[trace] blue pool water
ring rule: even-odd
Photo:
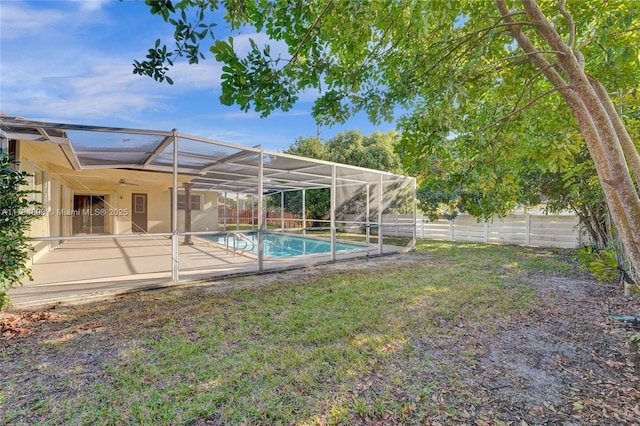
[[[327,253],[331,252],[331,242],[308,237],[282,234],[265,233],[263,238],[264,244],[264,256],[275,257],[285,257]],[[252,242],[250,243],[239,238],[235,240],[237,250],[243,250],[258,254],[258,238],[257,233],[252,232],[242,234]],[[343,251],[347,250],[362,249],[365,245],[345,243],[336,243],[336,251]],[[219,244],[226,246],[227,240],[226,236],[212,236],[211,238]],[[228,236],[228,245],[233,246],[233,236]]]

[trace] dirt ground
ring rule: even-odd
[[[565,277],[539,276],[526,278],[536,289],[544,303],[518,324],[496,324],[500,331],[489,337],[476,330],[472,344],[485,350],[475,366],[459,365],[466,373],[467,386],[474,392],[486,396],[487,406],[475,408],[487,414],[482,418],[509,418],[509,412],[525,410],[541,424],[579,425],[583,424],[614,425],[619,424],[640,425],[640,373],[635,373],[628,337],[640,331],[614,323],[608,314],[636,315],[640,310],[639,298],[624,296],[618,286],[600,284],[586,276]],[[47,371],[72,365],[94,364],[98,370],[101,359],[86,359],[90,355],[85,351],[67,352],[59,360],[46,355],[43,343],[60,334],[60,326],[56,319],[75,307],[52,306],[32,311],[11,311],[0,314],[0,378],[11,372],[12,379],[28,388],[31,383],[65,379],[50,375]],[[403,256],[390,256],[351,262],[323,265],[256,277],[255,281],[243,280],[244,286],[265,285],[275,280],[286,281],[317,278],[328,270],[363,268],[371,269],[386,263],[419,262],[430,261],[422,252]],[[118,344],[119,333],[101,333],[100,341],[91,342],[93,357],[105,358]],[[65,327],[73,334],[107,326],[80,317],[72,324],[66,323]],[[200,293],[224,291],[234,288],[232,280],[207,286],[199,285],[185,290]],[[125,303],[108,304],[110,310],[127,309]],[[46,363],[50,368],[39,370],[32,367],[35,361]],[[441,346],[431,341],[428,349],[432,352]],[[462,417],[478,418],[477,413],[463,413]],[[47,377],[34,377],[41,370]],[[0,391],[0,412],[4,402]],[[99,309],[102,315],[106,314],[104,306]]]

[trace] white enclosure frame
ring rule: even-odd
[[[362,227],[368,244],[373,232],[378,234],[377,242],[366,254],[384,254],[384,229],[402,226],[404,235],[411,239],[404,249],[415,248],[416,226],[415,178],[390,173],[263,150],[260,146],[248,147],[171,131],[149,130],[43,122],[2,115],[0,119],[0,149],[6,150],[10,141],[24,141],[56,144],[66,157],[69,169],[78,172],[99,169],[118,169],[132,171],[151,171],[172,175],[170,232],[148,233],[155,237],[170,237],[172,254],[171,282],[180,282],[180,238],[207,233],[199,231],[187,232],[179,231],[178,191],[185,189],[182,183],[188,178],[190,188],[201,191],[214,191],[219,194],[230,193],[251,196],[251,205],[257,200],[257,229],[258,235],[257,272],[265,271],[263,237],[266,228],[264,197],[269,194],[281,193],[282,200],[281,208],[284,212],[284,193],[291,191],[301,191],[302,205],[301,234],[309,232],[305,209],[305,198],[309,190],[325,188],[331,191],[330,213],[328,221],[331,245],[331,260],[335,260],[338,229]],[[394,204],[384,199],[389,195],[385,188],[402,188],[406,193],[405,213],[413,215],[413,221],[402,223],[382,223],[386,204]],[[345,200],[339,199],[341,188],[357,187],[363,200],[357,202],[360,220],[353,222],[338,217],[338,208],[357,210],[356,207],[345,207]],[[35,241],[68,241],[107,238],[134,238],[136,234],[119,234],[84,236],[59,233],[32,239]],[[376,204],[374,215],[371,204]],[[284,213],[281,222],[284,229]]]

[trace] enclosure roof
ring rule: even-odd
[[[369,169],[262,150],[259,146],[251,148],[180,133],[176,130],[166,131],[68,124],[35,121],[0,114],[0,136],[10,140],[24,140],[58,144],[71,166],[75,170],[95,169],[99,168],[128,169],[173,173],[174,161],[174,150],[177,145],[176,157],[177,171],[180,175],[192,176],[191,182],[194,189],[236,192],[241,193],[257,193],[261,166],[263,191],[267,193],[294,190],[331,187],[334,174],[339,185],[378,183],[382,176],[385,182],[404,181],[411,178]]]

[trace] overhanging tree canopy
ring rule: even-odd
[[[640,270],[640,199],[634,182],[640,182],[640,156],[607,92],[626,94],[637,89],[640,73],[637,47],[640,43],[639,13],[633,2],[623,0],[580,2],[522,0],[518,2],[465,0],[441,2],[387,1],[362,2],[321,0],[284,2],[186,0],[174,5],[169,0],[147,0],[153,13],[159,13],[176,28],[176,49],[172,52],[158,42],[145,61],[136,63],[135,71],[161,80],[166,77],[167,66],[178,56],[185,56],[192,62],[199,60],[199,42],[210,34],[204,14],[224,7],[226,20],[236,29],[254,28],[289,46],[287,56],[280,56],[268,47],[255,44],[244,59],[235,54],[232,40],[215,40],[210,50],[224,63],[221,101],[226,105],[237,104],[244,110],[253,109],[267,115],[276,108],[287,110],[296,102],[301,91],[312,87],[320,91],[313,112],[320,123],[342,122],[357,111],[365,111],[373,122],[391,118],[398,105],[409,111],[400,122],[404,140],[403,153],[418,170],[441,142],[456,136],[462,143],[451,148],[476,151],[487,191],[510,183],[510,176],[498,167],[500,159],[505,158],[525,140],[539,148],[540,156],[555,154],[566,146],[564,137],[546,138],[545,129],[580,129],[595,165],[614,223],[635,270]],[[541,102],[549,106],[543,111],[529,108]],[[571,123],[561,117],[573,116]]]

